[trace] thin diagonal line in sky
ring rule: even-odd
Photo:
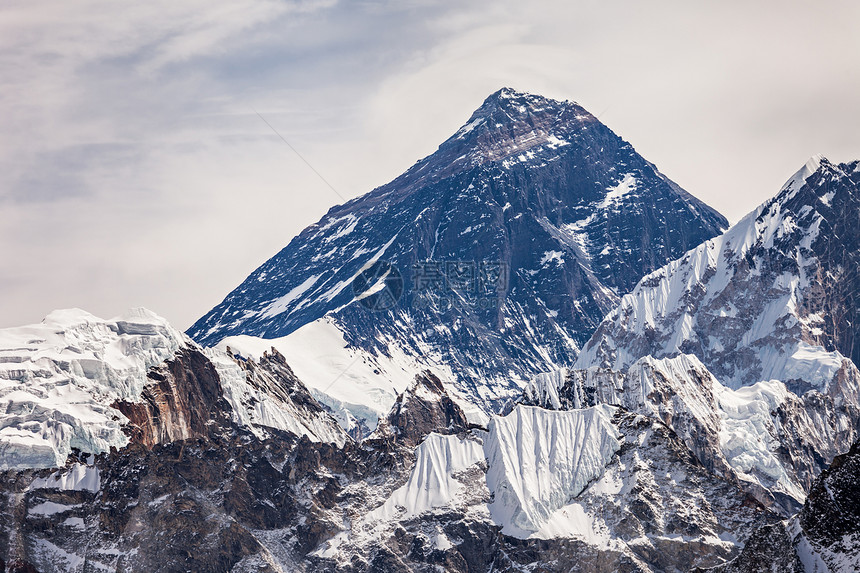
[[[270,123],[258,112],[255,109],[254,111],[258,116],[302,161],[331,189],[339,198],[345,202],[348,200],[342,195],[324,178],[320,172],[316,169],[277,131],[274,126]]]

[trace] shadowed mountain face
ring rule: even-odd
[[[349,345],[375,355],[387,354],[393,344],[419,359],[431,356],[449,367],[459,388],[487,405],[513,393],[535,373],[572,362],[601,319],[642,276],[720,232],[726,225],[725,219],[662,175],[629,145],[579,105],[503,89],[491,95],[462,128],[431,154],[390,183],[330,211],[321,221],[307,228],[187,331],[190,336],[206,346],[239,334],[270,338],[283,337],[328,314]],[[362,304],[356,304],[353,282],[362,283]],[[394,269],[376,264],[388,260]]]

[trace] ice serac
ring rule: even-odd
[[[844,451],[856,439],[860,398],[857,334],[860,249],[860,227],[855,223],[860,207],[860,162],[836,165],[816,156],[794,175],[774,197],[720,236],[706,242],[645,277],[602,322],[577,359],[575,370],[607,369],[622,378],[644,360],[695,356],[709,373],[711,398],[691,396],[682,399],[688,409],[717,413],[720,450],[740,479],[753,486],[761,500],[769,496],[787,515],[800,505],[816,476],[835,455]],[[541,379],[532,390],[535,399],[552,404],[554,387]],[[680,396],[688,392],[685,377],[666,376],[670,389]],[[675,401],[654,392],[646,401],[659,405]],[[713,441],[713,423],[705,426]]]
[[[350,417],[362,419],[370,430],[417,374],[427,367],[489,411],[520,392],[522,386],[537,373],[570,364],[601,319],[642,276],[724,229],[726,219],[675,185],[624,141],[579,105],[503,89],[489,96],[461,129],[397,179],[334,209],[303,231],[188,330],[190,337],[207,346],[226,340],[231,347],[262,345],[249,339],[276,339],[278,349],[299,372],[293,356],[313,338],[325,339],[327,364],[298,374],[346,424]],[[375,312],[356,302],[351,285],[360,272],[378,261],[391,261],[403,277],[403,295],[393,308]],[[356,396],[348,388],[362,388]]]
[[[121,413],[109,405],[119,401],[138,402],[149,381],[148,370],[171,357],[184,344],[185,336],[170,327],[165,320],[144,309],[138,309],[112,320],[104,320],[78,309],[51,312],[40,324],[0,330],[0,446],[0,469],[29,467],[46,468],[63,466],[72,448],[91,453],[99,453],[128,444]]]
[[[619,434],[611,422],[613,411],[612,407],[598,406],[584,410],[554,411],[519,405],[508,416],[492,418],[484,447],[488,461],[487,484],[495,499],[489,507],[494,520],[504,526],[504,531],[510,534],[538,531],[553,512],[581,493],[589,483],[600,476],[608,462],[620,447]]]
[[[534,571],[584,570],[591,571],[690,571],[696,567],[718,565],[737,555],[748,537],[758,526],[775,523],[779,518],[742,491],[734,481],[719,478],[697,461],[696,457],[669,427],[654,418],[605,405],[573,411],[553,411],[519,405],[509,415],[493,418],[487,431],[474,428],[456,435],[430,434],[415,448],[371,438],[360,445],[362,453],[393,446],[395,458],[404,460],[403,470],[375,472],[372,480],[359,480],[347,485],[331,520],[344,526],[310,555],[317,570],[393,570],[441,567],[449,571]],[[347,525],[340,517],[342,510],[350,517]]]

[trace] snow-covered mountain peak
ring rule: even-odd
[[[482,104],[473,114],[467,124],[476,119],[482,118],[499,120],[503,123],[509,123],[513,121],[517,121],[546,112],[556,112],[567,107],[573,106],[580,110],[585,111],[582,107],[575,103],[568,100],[557,100],[536,94],[520,91],[507,87],[501,89],[487,97]]]
[[[504,88],[488,97],[463,126],[450,138],[439,146],[439,153],[445,165],[431,165],[427,163],[433,156],[418,163],[413,170],[422,174],[431,173],[449,175],[455,171],[487,163],[500,162],[505,167],[521,162],[538,159],[543,162],[549,162],[559,155],[558,149],[574,144],[585,136],[589,126],[599,123],[595,117],[579,105],[569,101],[561,101]]]
[[[815,195],[825,207],[829,207],[833,197],[832,193],[851,190],[851,186],[835,186],[846,178],[850,180],[860,167],[860,161],[854,161],[846,163],[833,163],[820,153],[811,157],[782,187],[779,194],[768,203],[778,202],[787,203],[793,200],[797,203],[796,195],[808,195],[798,200],[811,204],[811,196]]]
[[[216,345],[229,336],[279,340],[278,348],[319,399],[339,414],[346,428],[357,418],[371,431],[416,374],[427,368],[438,373],[459,396],[467,395],[488,413],[519,393],[522,385],[539,372],[570,364],[599,321],[643,274],[718,233],[727,223],[724,218],[664,177],[626,142],[576,104],[505,90],[491,96],[462,129],[396,180],[332,210],[251,275],[187,332],[202,345]],[[396,289],[386,294],[393,307],[377,308],[353,287],[375,263],[392,265],[383,275]],[[326,339],[322,344],[308,346],[311,339]],[[233,340],[230,345],[242,349],[242,340]],[[251,345],[269,347],[258,340]]]
[[[796,191],[803,185],[810,176],[821,168],[822,162],[829,164],[829,161],[821,154],[814,155],[793,175],[789,179],[783,186],[781,191],[792,190]]]
[[[834,165],[822,157],[814,157],[778,193],[723,234],[704,243],[648,275],[609,313],[578,356],[575,366],[581,372],[597,367],[620,373],[613,379],[635,389],[636,368],[645,357],[672,358],[686,354],[695,356],[706,369],[713,395],[694,396],[677,405],[694,413],[699,428],[693,435],[719,436],[720,450],[742,480],[756,483],[773,493],[785,511],[803,501],[803,494],[826,462],[855,437],[860,403],[860,349],[855,341],[860,312],[856,294],[860,291],[860,226],[856,225],[860,204],[860,174],[855,163]],[[561,377],[536,380],[532,394],[552,403]],[[682,376],[665,375],[672,388],[667,396],[683,394]],[[569,377],[572,397],[596,384]],[[646,400],[657,404],[667,402],[660,392]],[[758,428],[769,428],[753,441]],[[792,499],[786,504],[779,501],[781,495]],[[695,452],[698,443],[689,443]]]
[[[816,155],[785,184],[778,195],[760,206],[723,234],[705,242],[682,257],[645,276],[631,293],[610,313],[577,360],[578,369],[596,365],[624,369],[644,355],[669,356],[680,353],[729,357],[736,352],[751,353],[750,344],[762,349],[761,363],[745,361],[735,370],[728,364],[739,364],[739,360],[703,360],[722,382],[734,387],[772,378],[785,380],[799,379],[822,388],[841,367],[841,358],[831,354],[839,345],[832,334],[828,337],[824,326],[828,319],[820,311],[821,284],[846,274],[842,253],[852,258],[860,249],[860,238],[853,220],[860,205],[860,176],[853,163],[836,165]],[[611,324],[624,325],[623,329],[643,333],[671,325],[669,329],[646,345],[609,343],[604,331]],[[817,353],[816,368],[807,362],[812,353]],[[847,343],[843,347],[851,354],[855,345]],[[759,300],[750,298],[750,292],[764,296]],[[661,348],[652,344],[666,337]],[[735,293],[744,291],[746,298],[738,298]],[[770,338],[776,346],[763,343]],[[834,240],[841,244],[836,253]],[[766,309],[759,306],[769,300]]]

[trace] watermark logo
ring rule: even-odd
[[[501,294],[507,290],[508,282],[508,272],[507,263],[500,261],[450,260],[426,260],[414,263],[412,270],[413,291],[412,305],[416,308],[431,308],[446,310],[455,307],[470,307],[474,309],[485,309],[498,308]]]
[[[404,288],[403,278],[397,267],[386,261],[377,261],[358,272],[352,283],[352,287],[355,299],[362,305],[370,310],[377,311],[387,310],[395,306],[403,294]]]
[[[485,309],[498,308],[508,287],[508,265],[501,261],[426,260],[416,262],[412,267],[411,306],[417,309],[430,309],[445,310],[455,307],[471,307],[475,309]],[[368,309],[374,311],[385,311],[395,306],[405,293],[404,279],[397,267],[387,261],[376,261],[362,269],[351,283],[355,300]]]
[[[500,261],[432,260],[426,260],[414,263],[412,278],[415,291],[421,293],[437,293],[456,292],[467,295],[491,295],[503,292],[507,289],[507,281],[508,275],[506,263]]]

